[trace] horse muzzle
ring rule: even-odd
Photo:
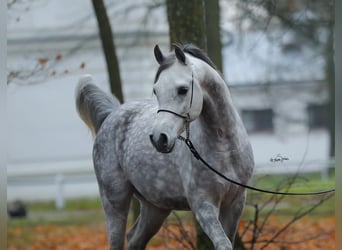
[[[173,149],[175,144],[174,140],[172,143],[170,140],[168,135],[164,133],[161,133],[156,135],[150,134],[150,140],[152,144],[156,149],[158,152],[165,153],[170,153]]]

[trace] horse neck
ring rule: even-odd
[[[198,71],[200,83],[203,94],[203,104],[202,111],[198,119],[199,128],[197,136],[199,152],[213,152],[207,156],[209,162],[216,163],[217,170],[224,171],[232,171],[232,165],[237,178],[246,183],[252,174],[253,159],[252,150],[249,144],[246,131],[238,114],[233,104],[229,90],[225,82],[217,71],[205,64],[207,68],[203,68]],[[224,161],[232,163],[228,165],[222,164]]]
[[[203,127],[205,134],[215,137],[219,139],[228,138],[231,140],[237,134],[236,131],[238,129],[240,121],[236,109],[234,108],[229,90],[226,84],[218,72],[212,68],[208,64],[206,70],[201,72],[206,72],[203,76],[201,83],[201,87],[203,92],[204,97],[203,104],[203,108],[200,117],[199,117]]]

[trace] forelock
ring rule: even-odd
[[[165,57],[164,61],[161,63],[159,67],[155,76],[154,83],[156,83],[157,82],[162,71],[168,68],[172,65],[173,65],[176,60],[176,58],[174,54],[170,54],[169,56]]]

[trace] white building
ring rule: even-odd
[[[97,196],[97,188],[91,162],[92,138],[88,130],[76,113],[74,102],[74,89],[80,75],[87,73],[93,75],[99,86],[108,91],[107,73],[102,50],[97,34],[97,24],[90,1],[49,0],[28,5],[22,4],[13,5],[8,12],[8,71],[9,75],[8,98],[8,199],[46,199],[54,197],[56,176],[64,176],[64,189],[66,197]],[[324,80],[322,57],[312,60],[312,51],[305,48],[297,55],[284,54],[274,47],[259,33],[247,34],[242,41],[240,36],[233,36],[235,40],[223,48],[224,66],[223,73],[229,85],[235,102],[249,129],[257,166],[260,172],[266,165],[278,172],[284,172],[304,166],[310,169],[320,169],[328,157],[329,134],[326,129],[308,130],[308,109],[312,105],[326,104],[328,97]],[[153,77],[158,66],[153,55],[153,46],[158,43],[164,51],[168,51],[168,27],[164,8],[161,7],[151,12],[146,22],[145,9],[141,7],[145,1],[106,1],[114,32],[121,72],[124,96],[126,101],[152,96]],[[291,159],[282,165],[270,163],[270,158],[277,156],[278,153]],[[270,75],[269,66],[278,67]],[[285,71],[281,67],[288,67]],[[302,160],[305,164],[299,165]]]

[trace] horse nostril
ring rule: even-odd
[[[166,134],[162,133],[161,133],[158,140],[158,144],[164,146],[164,147],[168,145],[168,138]]]
[[[161,152],[166,153],[170,152],[168,146],[168,136],[166,134],[162,133],[158,136],[153,136],[153,134],[150,134],[149,137],[152,144],[157,150],[157,151]]]

